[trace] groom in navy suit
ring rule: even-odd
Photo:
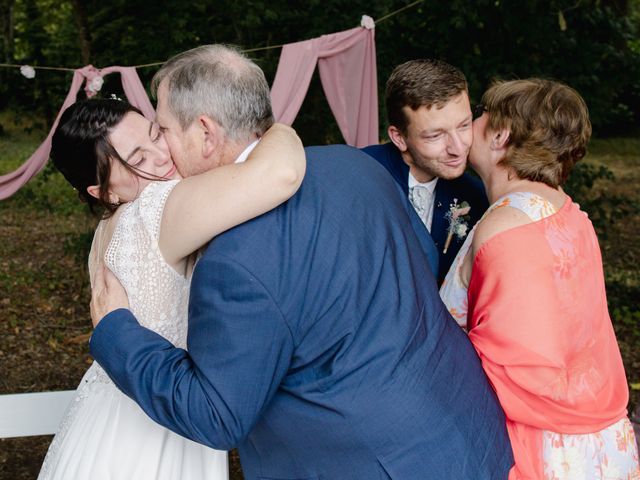
[[[473,139],[472,126],[472,115],[465,76],[460,70],[442,61],[428,59],[409,61],[395,68],[386,85],[386,105],[389,125],[388,132],[391,143],[369,146],[362,149],[386,168],[412,204],[432,238],[438,252],[438,286],[442,283],[468,232],[480,218],[489,205],[481,181],[465,172],[469,150]],[[456,220],[452,220],[452,211],[467,207],[470,211]]]
[[[96,327],[90,342],[91,353],[123,392],[130,396],[157,422],[186,437],[218,449],[239,449],[245,479],[400,479],[506,479],[513,461],[503,415],[471,344],[441,303],[420,239],[424,229],[412,227],[412,207],[403,201],[387,172],[359,150],[345,146],[308,147],[307,172],[300,190],[287,203],[214,239],[200,259],[193,274],[189,310],[188,351],[174,347],[161,336],[140,326],[128,308],[122,288],[108,275],[97,279],[92,301],[92,317]],[[222,46],[204,46],[173,57],[158,73],[158,120],[179,170],[191,174],[235,161],[250,149],[253,141],[272,121],[268,87],[261,69],[237,52]],[[235,112],[240,102],[249,102],[254,119]],[[215,92],[216,102],[201,98]],[[249,120],[257,129],[244,129]],[[178,120],[188,118],[186,129]]]

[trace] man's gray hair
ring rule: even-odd
[[[168,107],[184,131],[200,115],[204,114],[216,121],[225,131],[228,137],[234,140],[241,140],[254,134],[262,135],[274,122],[271,106],[269,88],[263,71],[242,53],[232,46],[215,44],[201,46],[181,53],[169,59],[153,77],[151,86],[154,97],[161,82],[168,80]]]

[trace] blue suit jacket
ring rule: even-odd
[[[119,309],[104,318],[91,336],[90,351],[122,391],[134,399],[156,421],[182,435],[219,449],[239,448],[245,479],[505,479],[513,462],[504,416],[470,342],[445,309],[410,219],[411,206],[402,200],[388,174],[357,149],[344,146],[309,147],[307,172],[300,191],[285,204],[214,239],[198,263],[192,280],[187,351],[174,347],[162,337],[140,326],[129,310]]]
[[[454,235],[446,254],[443,252],[448,232],[449,222],[446,215],[456,198],[459,205],[466,200],[471,207],[468,224],[469,231],[482,216],[488,207],[488,202],[483,184],[479,179],[466,173],[460,177],[453,180],[439,179],[436,184],[432,224],[430,234],[439,255],[438,264],[438,286],[442,283],[453,261],[464,241],[464,237],[460,238]],[[409,167],[403,160],[400,152],[394,144],[390,142],[385,144],[368,146],[362,149],[386,168],[402,190],[405,197],[408,197],[408,187]]]

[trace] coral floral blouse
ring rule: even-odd
[[[586,214],[569,199],[555,214],[542,213],[537,221],[499,233],[482,245],[475,258],[467,294],[468,312],[457,311],[459,323],[466,316],[468,333],[505,412],[516,463],[510,478],[543,479],[542,435],[545,430],[570,434],[581,434],[601,431],[627,415],[628,389],[623,364],[608,312],[600,250],[593,227]],[[526,194],[525,202],[542,202],[538,207],[543,210],[551,205],[536,195]],[[513,198],[503,197],[489,210],[510,204]],[[460,252],[462,260],[472,241],[468,238],[469,245]],[[461,263],[456,260],[453,270]]]

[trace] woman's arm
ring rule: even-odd
[[[302,143],[292,128],[276,123],[265,134],[244,163],[221,166],[199,175],[187,178],[178,183],[169,196],[163,212],[159,242],[160,249],[168,264],[175,266],[218,234],[272,209],[292,197],[301,184],[306,166],[306,160]]]

